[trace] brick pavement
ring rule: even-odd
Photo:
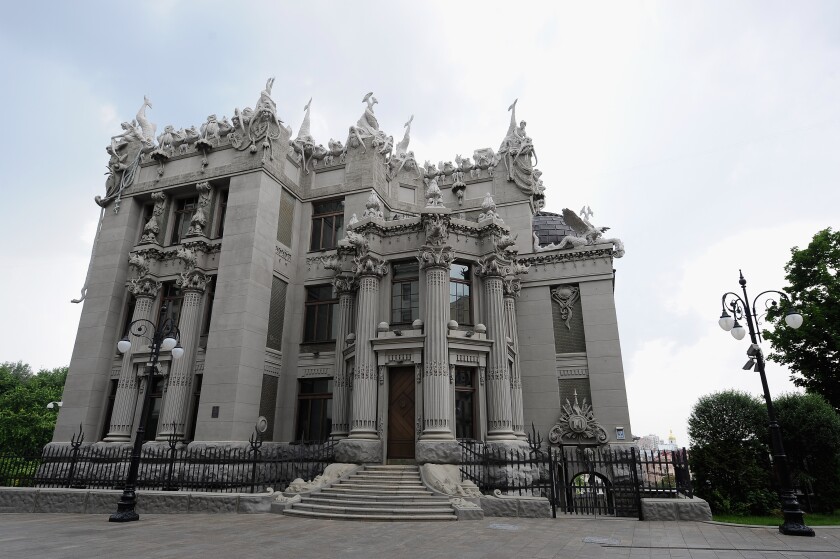
[[[0,558],[86,558],[102,557],[185,558],[198,557],[202,559],[265,557],[298,558],[512,558],[588,558],[789,559],[840,559],[840,528],[816,528],[816,538],[799,538],[780,535],[774,528],[741,527],[704,523],[674,522],[642,522],[626,519],[561,518],[557,519],[487,518],[481,521],[392,523],[308,520],[269,514],[197,514],[143,515],[138,523],[108,524],[106,515],[48,514],[0,514]]]

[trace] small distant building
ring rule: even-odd
[[[344,140],[318,144],[309,131],[310,103],[297,135],[279,120],[269,81],[254,108],[235,109],[230,120],[212,115],[199,128],[166,126],[158,136],[147,115],[148,101],[108,146],[110,172],[104,197],[96,197],[102,213],[83,297],[83,308],[54,441],[68,441],[81,423],[88,441],[131,442],[139,420],[149,356],[148,342],[132,333],[130,350],[120,355],[115,348],[134,320],[174,321],[185,354],[177,361],[164,351],[150,389],[151,409],[145,431],[149,441],[175,439],[207,445],[246,445],[259,417],[265,417],[265,440],[274,442],[338,440],[341,460],[360,462],[456,460],[457,439],[470,438],[506,445],[521,444],[532,423],[555,444],[624,445],[632,441],[614,299],[614,259],[624,255],[623,245],[590,223],[591,210],[555,214],[542,211],[545,195],[533,142],[510,106],[510,121],[498,150],[482,148],[448,162],[422,164],[409,149],[411,118],[399,142],[378,127],[373,94],[364,96],[365,110]]]

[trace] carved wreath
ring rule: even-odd
[[[587,403],[586,398],[583,399],[583,403],[579,405],[576,391],[573,404],[567,399],[561,410],[557,423],[551,429],[548,436],[550,444],[561,444],[563,439],[580,441],[588,439],[595,439],[600,443],[605,443],[609,439],[606,431],[599,423],[595,417],[591,404]]]

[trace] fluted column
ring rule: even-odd
[[[420,250],[418,259],[426,274],[426,308],[423,387],[423,431],[420,439],[454,439],[451,412],[451,393],[447,337],[447,326],[450,316],[449,287],[449,269],[454,257],[451,246],[440,246],[424,245]]]
[[[132,435],[133,423],[137,401],[139,385],[137,376],[132,365],[132,355],[149,344],[148,340],[130,333],[131,348],[123,356],[121,368],[108,433],[104,441],[109,442],[130,442]],[[161,286],[160,282],[152,278],[148,277],[129,281],[128,289],[136,298],[132,321],[143,320],[150,320],[153,306]],[[151,336],[152,332],[147,326],[145,333]]]
[[[494,341],[490,352],[486,382],[487,390],[487,440],[512,440],[516,438],[513,431],[511,400],[510,372],[508,367],[503,292],[503,279],[507,263],[496,254],[491,254],[479,260],[478,274],[484,277],[487,335]]]
[[[343,354],[346,347],[346,338],[352,331],[353,309],[357,281],[353,276],[340,275],[335,278],[333,283],[338,294],[338,308],[333,397],[333,420],[331,438],[338,439],[347,437],[349,433],[349,404],[348,399],[350,382],[345,359]]]
[[[162,412],[162,418],[158,426],[157,440],[166,440],[171,436],[181,439],[184,435],[186,411],[192,379],[194,353],[198,342],[202,311],[201,298],[209,279],[207,275],[197,269],[182,274],[177,283],[184,293],[182,306],[178,324],[180,339],[184,352],[181,358],[171,362]]]
[[[365,254],[354,259],[354,271],[359,279],[358,306],[358,314],[356,332],[356,344],[355,367],[353,376],[352,415],[350,438],[363,439],[379,439],[377,427],[377,368],[376,357],[371,342],[375,337],[377,322],[377,312],[380,280],[387,272],[387,265],[381,260],[369,254]]]
[[[513,431],[516,437],[523,440],[527,438],[524,429],[524,420],[519,350],[517,322],[516,321],[515,300],[519,295],[521,290],[519,278],[507,278],[503,280],[504,300],[504,311],[507,336],[511,339],[515,355],[513,367],[510,377],[512,424]]]

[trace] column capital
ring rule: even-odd
[[[127,288],[136,298],[144,297],[152,299],[156,298],[159,291],[162,285],[159,281],[152,277],[148,276],[129,280]]]
[[[193,269],[186,272],[182,273],[176,281],[176,284],[185,291],[192,291],[203,292],[210,280],[209,276],[203,272],[197,269]]]
[[[369,253],[365,253],[354,258],[353,263],[353,273],[360,277],[365,276],[371,276],[379,278],[385,276],[388,272],[388,265],[384,260]]]
[[[516,298],[520,296],[521,290],[521,282],[519,278],[515,277],[508,277],[503,279],[503,291],[504,297],[509,298]]]
[[[446,245],[438,246],[434,246],[426,244],[420,248],[417,258],[420,264],[420,268],[424,269],[431,268],[438,268],[449,269],[450,265],[454,261],[455,255],[451,246]]]
[[[353,294],[358,288],[358,281],[356,277],[350,275],[338,274],[333,280],[333,285],[336,291],[339,295],[344,294]]]

